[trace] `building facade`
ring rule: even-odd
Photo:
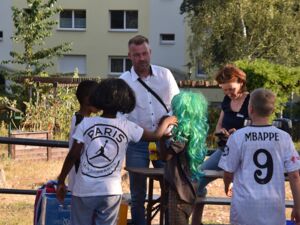
[[[53,74],[60,74],[73,73],[76,69],[80,75],[108,77],[109,76],[117,76],[131,67],[131,62],[127,58],[128,51],[127,47],[127,43],[130,38],[135,35],[140,34],[148,37],[152,51],[152,63],[164,66],[169,68],[175,73],[180,74],[184,74],[188,71],[185,65],[189,62],[187,55],[186,48],[187,33],[183,15],[180,15],[179,8],[182,0],[147,0],[143,1],[137,0],[115,0],[103,1],[91,0],[87,1],[83,0],[58,0],[57,4],[63,9],[57,17],[58,24],[53,30],[53,35],[46,40],[46,45],[50,47],[66,42],[72,42],[72,50],[61,57],[54,60],[55,65],[46,72]],[[11,7],[26,8],[26,0],[1,0],[0,15],[0,38],[2,30],[2,40],[0,39],[0,59],[1,61],[9,58],[9,51],[21,51],[21,45],[12,42],[10,38],[13,32],[13,27]],[[20,68],[18,65],[8,65],[9,67]]]

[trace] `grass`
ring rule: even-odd
[[[35,190],[48,180],[55,179],[59,173],[62,166],[63,160],[57,161],[17,161],[11,160],[7,158],[7,150],[6,145],[0,145],[0,168],[4,169],[6,181],[5,188],[20,189],[30,189]],[[33,216],[34,204],[35,196],[25,195],[0,194],[0,225],[33,225]]]
[[[27,201],[14,199],[14,201],[9,203],[10,202],[5,202],[0,204],[0,224],[3,225],[19,225],[23,224],[26,225],[33,224],[33,206],[32,202],[34,201],[34,197],[29,201],[28,199]],[[0,195],[1,202],[3,196]]]

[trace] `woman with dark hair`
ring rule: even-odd
[[[141,139],[145,140],[154,141],[158,140],[162,136],[169,125],[176,123],[176,118],[173,116],[165,118],[154,132],[147,131],[124,117],[116,117],[117,112],[126,113],[131,112],[134,108],[136,103],[134,92],[124,80],[118,79],[107,79],[102,81],[90,98],[91,105],[102,111],[102,115],[83,119],[77,127],[73,137],[74,141],[71,149],[65,160],[63,167],[58,179],[57,197],[59,201],[63,201],[67,190],[65,183],[65,178],[76,161],[80,159],[80,163],[72,191],[71,214],[71,225],[77,225],[88,224],[115,225],[117,221],[117,217],[121,200],[122,191],[121,180],[121,172],[122,166],[125,156],[127,146],[130,141],[137,142]]]
[[[202,165],[201,168],[203,170],[222,170],[218,167],[218,163],[222,154],[228,138],[230,134],[244,126],[245,121],[248,117],[248,106],[250,95],[247,91],[246,84],[246,74],[242,70],[231,64],[227,64],[221,69],[217,73],[215,78],[219,85],[222,89],[225,95],[223,100],[221,104],[221,111],[215,130],[215,134],[219,137],[218,148]],[[204,206],[204,204],[197,204],[194,209],[192,221],[192,225],[197,225],[202,224],[202,217]],[[198,196],[205,197],[207,192],[206,188],[207,184],[215,179],[202,177],[200,181]]]

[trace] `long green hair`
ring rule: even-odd
[[[192,178],[197,180],[202,176],[202,172],[199,169],[205,157],[207,152],[206,143],[206,139],[208,130],[207,115],[207,109],[208,105],[206,100],[204,96],[200,93],[186,92],[181,92],[174,97],[171,102],[173,113],[178,119],[178,126],[172,130],[174,140],[187,143],[187,155],[189,163],[190,172],[191,172]]]

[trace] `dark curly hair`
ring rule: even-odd
[[[77,99],[80,104],[83,104],[85,99],[86,98],[91,96],[98,86],[98,82],[91,80],[84,80],[80,82],[76,90],[76,95]]]
[[[90,97],[90,101],[93,106],[100,110],[102,110],[106,113],[114,115],[118,112],[125,113],[130,113],[134,109],[136,102],[134,91],[130,87],[124,80],[116,78],[109,78],[101,81],[93,95]]]

